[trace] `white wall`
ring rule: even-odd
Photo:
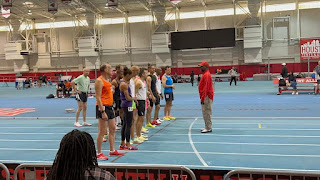
[[[102,26],[103,36],[102,40],[104,52],[100,57],[102,62],[108,62],[113,65],[126,63],[127,65],[134,64],[141,65],[151,63],[156,64],[156,55],[152,53],[150,47],[153,28],[150,22],[136,23],[130,24],[131,44],[134,49],[130,51],[125,49],[125,37],[123,34],[123,24],[107,25]],[[177,64],[178,59],[182,60],[184,66],[193,66],[204,60],[208,60],[214,65],[229,65],[243,62],[243,47],[242,42],[238,42],[235,48],[223,49],[185,51],[178,53],[174,52],[172,56],[172,63]],[[60,42],[60,51],[70,51],[59,56],[55,56],[51,61],[52,70],[61,69],[67,66],[74,70],[81,69],[84,59],[83,57],[78,57],[77,53],[73,50],[73,44],[74,28],[62,28],[58,30]],[[297,41],[269,41],[264,43],[263,54],[264,63],[269,56],[272,60],[272,63],[284,62],[299,62],[299,42]],[[300,10],[301,32],[301,37],[305,38],[320,37],[320,20],[319,22],[320,13],[320,9],[311,9],[307,10]],[[264,23],[265,27],[264,34],[267,39],[271,38],[272,28],[272,19],[275,17],[290,15],[290,38],[296,39],[298,36],[297,11],[287,11],[281,12],[267,13],[264,17]],[[205,28],[204,21],[201,17],[197,19],[190,19],[178,20],[179,31],[187,31],[202,30]],[[207,18],[208,29],[228,28],[233,27],[233,16],[225,16],[221,17],[211,17]],[[0,72],[7,72],[13,70],[13,62],[4,60],[4,47],[7,37],[7,32],[0,32]],[[37,56],[29,56],[29,63],[31,71],[37,62]],[[169,21],[170,31],[174,31],[175,27],[175,21]],[[49,33],[49,30],[39,30],[39,32],[44,32]],[[236,18],[240,19],[244,16],[239,16]],[[51,69],[42,69],[48,71]]]
[[[320,37],[320,9],[311,9],[307,10],[302,10],[300,11],[301,23],[301,37],[304,38]]]

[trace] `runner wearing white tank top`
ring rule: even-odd
[[[144,120],[146,107],[147,91],[147,87],[146,83],[147,73],[145,68],[141,68],[140,70],[139,77],[136,77],[135,84],[135,88],[136,96],[138,101],[137,102],[138,119],[137,122],[137,129],[136,133],[137,137],[134,141],[138,141],[142,142],[148,140],[147,136],[145,136],[141,135],[141,132]],[[144,131],[144,133],[148,133],[148,131]]]
[[[136,94],[137,100],[140,101],[145,101],[147,97],[147,88],[145,80],[144,83],[140,78],[139,76],[137,79],[136,77],[136,83],[139,84],[137,83],[141,84],[140,90],[139,88]]]

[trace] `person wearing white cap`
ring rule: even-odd
[[[288,70],[286,66],[286,63],[282,63],[283,68],[281,74],[281,75],[283,78],[287,78],[288,76]]]

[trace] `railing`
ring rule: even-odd
[[[103,165],[99,167],[108,171],[115,176],[117,180],[131,180],[146,179],[150,180],[165,179],[180,180],[178,179],[185,180],[196,180],[195,174],[189,169],[183,166],[167,165],[143,165],[111,164],[109,165]],[[22,164],[17,167],[14,172],[14,180],[24,179],[33,180],[41,179],[45,179],[47,174],[51,168],[52,164]]]
[[[13,76],[0,76],[0,82],[15,82],[15,81],[17,77]],[[56,83],[58,81],[58,77],[54,76],[48,76],[46,80],[48,81],[50,78],[51,82]],[[26,79],[32,78],[33,81],[35,77],[37,82],[38,80],[38,75],[37,77],[35,76],[22,76],[18,78],[28,78]]]
[[[4,171],[5,173],[5,176],[6,180],[10,180],[10,173],[8,169],[4,164],[0,163],[0,171],[1,169],[0,174],[3,175],[4,175],[2,172]]]
[[[320,178],[320,170],[319,172],[301,171],[279,171],[259,170],[233,170],[226,174],[223,180],[230,180],[228,179],[237,180],[245,180],[243,179],[252,180],[319,180]]]

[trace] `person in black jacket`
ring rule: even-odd
[[[190,75],[192,87],[194,84],[194,71],[192,71]]]
[[[286,66],[286,63],[282,63],[283,68],[281,74],[283,78],[287,78],[288,76],[288,70]]]

